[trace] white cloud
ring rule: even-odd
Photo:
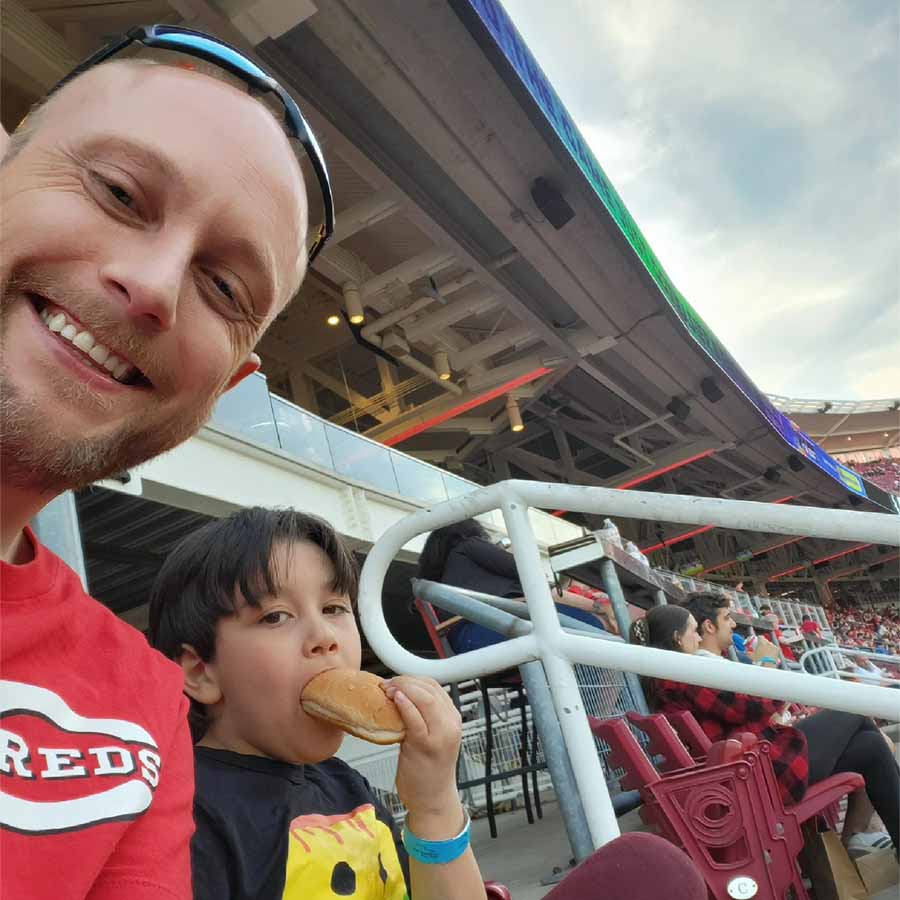
[[[839,399],[885,397],[900,394],[900,183],[900,101],[897,78],[900,13],[893,2],[767,0],[764,4],[723,4],[715,0],[655,0],[651,3],[581,0],[503,0],[507,8],[673,280],[760,387],[773,393]]]

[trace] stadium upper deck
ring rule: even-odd
[[[334,243],[317,261],[298,296],[265,337],[260,347],[271,391],[331,421],[483,484],[508,476],[766,501],[897,512],[897,500],[834,460],[799,413],[784,414],[758,390],[672,284],[498,2],[451,0],[444,4],[357,0],[319,4],[281,0],[131,0],[107,4],[8,0],[3,5],[3,122],[11,128],[36,98],[80,57],[136,21],[186,22],[253,50],[295,93],[321,136],[336,188],[338,224]],[[646,522],[622,525],[658,565],[695,557],[711,577],[745,578],[772,589],[799,578],[820,590],[828,573],[885,564],[878,547],[855,548],[812,539],[779,544],[771,537]]]

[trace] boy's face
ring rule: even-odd
[[[213,722],[200,744],[299,764],[319,762],[336,754],[344,732],[305,714],[300,705],[301,692],[310,679],[323,671],[337,667],[359,669],[361,661],[361,643],[349,597],[332,591],[333,567],[326,554],[315,544],[300,542],[273,548],[275,569],[280,575],[281,588],[276,596],[263,598],[258,608],[243,603],[236,616],[220,620],[217,631],[215,660],[205,665],[221,696],[210,710]]]

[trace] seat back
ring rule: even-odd
[[[667,719],[661,714],[646,716],[630,710],[626,715],[630,723],[647,736],[649,756],[655,761],[661,756],[663,761],[655,763],[660,772],[669,772],[692,767],[696,764],[692,756]]]
[[[416,597],[415,602],[416,607],[423,621],[426,631],[439,658],[443,659],[451,657],[454,653],[446,637],[439,629],[440,622],[433,604]]]
[[[621,790],[640,790],[659,780],[660,776],[624,720],[620,718],[602,720],[588,715],[589,724],[594,735],[609,745],[610,752],[606,762],[610,769],[625,769],[625,774],[620,781]]]
[[[754,771],[759,762],[756,751],[743,752],[740,741],[723,741],[713,752],[714,756],[737,757],[717,765],[708,764],[665,776],[645,789],[665,830],[688,854],[705,878],[712,897],[729,897],[729,884],[739,877],[752,878],[759,887],[755,896],[786,900],[791,889],[798,900],[809,900],[795,861],[802,844],[802,834],[796,821],[779,813]]]
[[[712,743],[710,739],[705,733],[691,712],[682,709],[682,711],[666,712],[664,715],[689,751],[695,761],[700,761],[705,758]]]
[[[487,900],[513,900],[507,887],[491,880],[484,883]]]

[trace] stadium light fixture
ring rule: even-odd
[[[511,431],[516,433],[524,431],[525,427],[521,414],[518,403],[514,396],[510,394],[507,398],[506,405],[506,409],[510,424]]]
[[[451,378],[451,371],[447,351],[439,350],[434,353],[433,362],[434,369],[441,381],[449,381]]]
[[[350,323],[356,325],[362,324],[365,320],[365,315],[358,286],[351,282],[346,282],[343,287],[343,296],[346,310]]]
[[[547,367],[540,367],[489,390],[425,421],[412,426],[405,431],[383,441],[386,446],[394,446],[435,426],[506,394],[545,375],[550,374],[553,370]]]
[[[333,313],[328,316],[326,320],[326,324],[331,327],[335,327],[339,325],[341,320],[339,315]]]

